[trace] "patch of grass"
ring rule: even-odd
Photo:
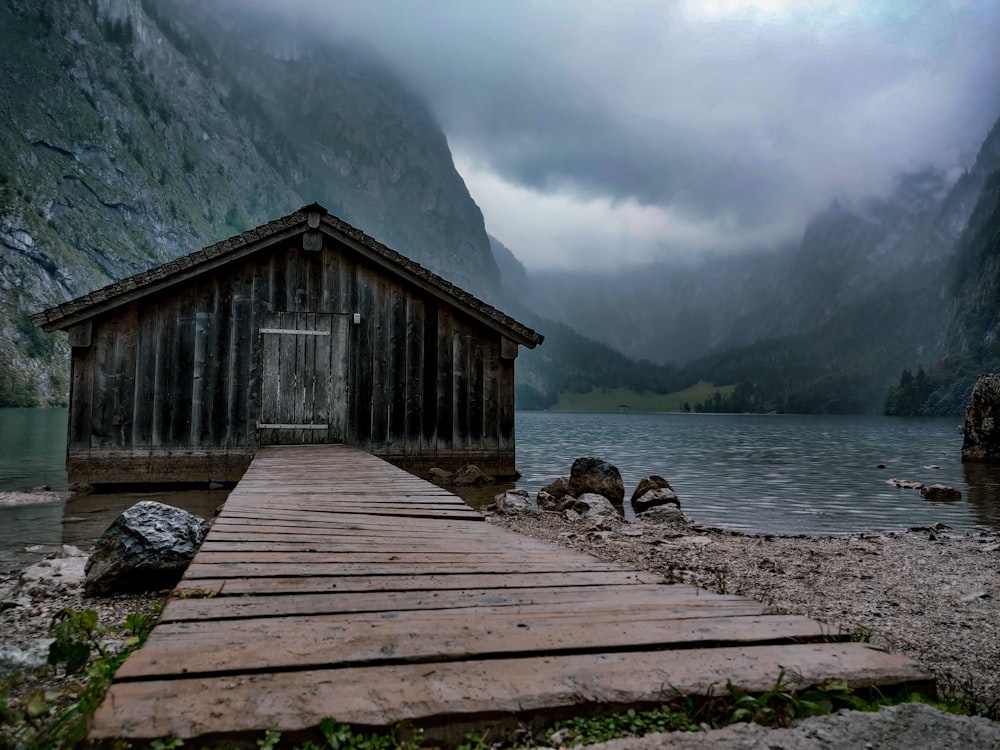
[[[888,698],[874,687],[866,693],[854,691],[843,681],[833,681],[800,691],[789,686],[786,673],[782,671],[771,689],[762,694],[751,694],[731,684],[719,695],[700,698],[678,695],[652,708],[588,714],[561,721],[535,735],[523,726],[510,735],[493,737],[490,730],[468,733],[454,750],[495,750],[502,748],[570,747],[658,733],[679,731],[694,732],[720,728],[739,722],[752,722],[771,727],[788,727],[794,719],[828,715],[841,710],[876,711],[887,706],[916,701],[961,714],[954,705],[942,705],[920,694],[903,693]],[[255,743],[262,750],[291,747],[301,750],[416,750],[426,743],[420,729],[412,729],[408,739],[400,741],[396,727],[385,733],[363,733],[327,717],[318,727],[321,742],[310,740],[296,744],[283,742],[280,732],[269,731]],[[170,750],[184,745],[180,740],[166,738],[153,745],[161,750]]]
[[[660,394],[648,392],[640,392],[628,389],[594,389],[586,393],[561,393],[558,402],[550,408],[554,411],[571,411],[604,413],[611,412],[661,413],[666,412],[683,412],[686,403],[691,411],[695,404],[711,399],[716,392],[726,397],[735,390],[735,385],[717,386],[705,382],[701,382],[683,390],[668,394]]]
[[[61,669],[67,675],[76,675],[81,679],[68,681],[64,690],[39,690],[17,698],[8,697],[19,676],[8,677],[0,686],[0,746],[30,750],[75,747],[83,741],[88,718],[93,715],[111,684],[114,673],[128,655],[143,644],[159,615],[159,610],[129,615],[120,627],[107,627],[100,624],[95,610],[77,610],[66,608],[55,615],[50,626],[50,634],[54,639],[49,649],[47,670]],[[107,638],[125,636],[123,650],[111,653],[105,645]]]

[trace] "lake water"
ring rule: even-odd
[[[776,415],[640,414],[585,414],[521,412],[517,420],[517,463],[523,477],[519,484],[534,493],[556,476],[568,475],[574,458],[597,455],[620,468],[629,498],[640,478],[658,473],[671,483],[686,513],[699,523],[747,531],[793,534],[832,534],[905,528],[942,522],[962,531],[978,526],[1000,527],[1000,468],[964,467],[960,460],[962,439],[957,419],[908,419],[875,417]],[[901,490],[887,483],[891,477],[952,486],[962,491],[963,500],[952,503],[929,503],[914,490]]]
[[[518,467],[524,476],[517,484],[534,493],[557,476],[567,475],[575,457],[596,455],[616,465],[622,473],[628,497],[641,477],[656,473],[670,480],[686,513],[702,524],[756,532],[795,534],[838,534],[944,523],[961,532],[979,526],[1000,529],[1000,469],[963,466],[960,460],[961,439],[957,419],[908,419],[865,417],[675,414],[589,414],[518,412],[516,421]],[[92,495],[63,502],[0,509],[0,572],[66,543],[88,547],[119,512],[141,499],[158,499],[208,517],[227,495],[224,491]],[[27,490],[44,483],[59,491],[67,486],[64,465],[66,410],[0,409],[0,490]],[[900,490],[887,483],[893,477],[957,487],[964,497],[955,503],[929,503],[914,490]]]

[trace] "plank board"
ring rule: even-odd
[[[652,657],[646,652],[552,656],[543,655],[512,659],[283,672],[117,683],[93,719],[88,736],[95,739],[125,736],[140,740],[168,736],[186,738],[214,734],[251,732],[261,735],[267,729],[293,733],[315,725],[317,717],[333,715],[367,727],[386,727],[405,722],[438,729],[446,740],[448,726],[531,716],[541,712],[571,709],[581,713],[606,705],[644,705],[681,695],[721,695],[730,683],[756,694],[772,689],[779,674],[792,675],[792,684],[801,687],[822,683],[834,675],[844,678],[853,689],[864,689],[873,684],[928,686],[929,675],[904,656],[882,652],[862,643],[826,643],[664,651]]]
[[[664,585],[662,578],[489,525],[456,497],[358,449],[335,446],[263,447],[228,501],[144,647],[126,660],[89,728],[91,739],[147,740],[170,735],[184,739],[262,731],[305,732],[328,716],[349,724],[385,727],[401,721],[436,729],[444,745],[460,740],[471,724],[590,706],[650,704],[676,694],[704,695],[724,693],[728,682],[758,693],[771,688],[783,672],[810,685],[836,678],[858,687],[929,686],[931,677],[909,659],[850,642],[813,619],[776,613],[761,603],[680,584]],[[473,362],[464,377],[478,388],[479,373]],[[451,362],[458,369],[467,353],[459,345]]]

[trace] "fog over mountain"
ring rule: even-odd
[[[853,200],[890,194],[897,175],[933,166],[954,181],[1000,113],[1000,6],[992,0],[949,2],[731,0],[663,2],[443,2],[289,0],[273,11],[273,3],[255,0],[256,12],[303,18],[318,33],[353,39],[375,50],[426,97],[448,137],[458,165],[493,234],[514,251],[529,270],[612,266],[661,260],[702,250],[731,251],[799,241],[810,218],[837,197]]]
[[[520,406],[551,406],[564,393],[618,388],[672,394],[701,381],[738,389],[739,399],[714,405],[737,410],[876,411],[899,372],[960,351],[962,373],[990,364],[997,329],[993,222],[1000,107],[1000,6],[993,2],[926,3],[731,1],[521,3],[477,2],[192,0],[10,0],[0,6],[0,113],[7,125],[0,138],[0,406],[58,402],[65,396],[65,340],[38,333],[27,314],[266,221],[314,200],[398,250],[543,331],[547,344],[519,358]],[[959,404],[965,381],[954,377],[944,405]]]

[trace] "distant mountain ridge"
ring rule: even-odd
[[[628,356],[677,369],[676,380],[682,388],[701,378],[719,384],[743,383],[747,389],[759,391],[761,408],[797,411],[881,411],[886,391],[904,369],[927,365],[966,345],[971,304],[979,317],[994,315],[990,336],[1000,336],[1000,299],[988,280],[998,277],[987,259],[996,259],[998,240],[988,240],[982,196],[992,195],[993,175],[1000,161],[1000,124],[988,134],[973,165],[953,183],[939,170],[925,169],[899,176],[890,195],[853,202],[835,200],[809,222],[798,246],[653,264],[617,272],[546,272],[527,275],[531,294],[521,300],[528,307]],[[969,281],[960,290],[955,279],[961,265]]]

